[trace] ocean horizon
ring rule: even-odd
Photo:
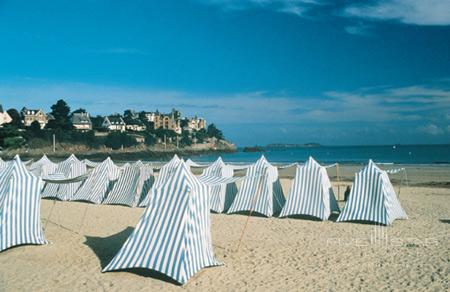
[[[238,151],[233,153],[217,153],[192,156],[191,159],[197,162],[210,162],[215,161],[220,155],[225,162],[243,163],[254,162],[263,154],[271,163],[281,163],[304,162],[311,156],[322,163],[362,164],[366,163],[370,158],[377,163],[390,164],[431,164],[435,165],[444,164],[450,164],[450,144],[435,144],[433,145],[363,145],[341,146],[294,147],[264,147],[264,152],[244,152],[242,148],[238,148]]]

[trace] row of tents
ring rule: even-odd
[[[64,200],[81,200],[96,203],[107,203],[146,207],[143,215],[133,232],[116,255],[103,271],[119,270],[138,267],[151,269],[164,274],[183,284],[203,267],[220,265],[213,253],[210,225],[210,211],[231,213],[254,212],[267,216],[278,214],[282,217],[306,214],[326,221],[332,213],[339,210],[326,169],[311,158],[303,165],[298,164],[292,186],[286,199],[283,193],[278,175],[278,169],[262,157],[256,163],[246,166],[227,165],[220,159],[205,168],[200,176],[195,176],[189,168],[201,166],[186,162],[176,156],[159,170],[159,175],[154,179],[153,168],[141,162],[116,166],[109,158],[100,163],[86,163],[72,156],[57,165],[44,157],[27,168],[17,155],[12,161],[0,163],[0,251],[16,245],[46,243],[40,221],[40,197],[52,197]],[[369,221],[389,225],[397,218],[408,218],[396,195],[387,173],[370,161],[356,176],[349,198],[337,221]],[[234,169],[245,168],[247,172],[243,178],[234,177]],[[235,187],[238,180],[242,180],[240,188]],[[44,189],[42,180],[46,181]]]
[[[278,176],[278,168],[272,165],[262,156],[255,164],[244,166],[227,165],[219,158],[209,166],[196,164],[190,160],[185,162],[188,167],[205,167],[198,179],[209,186],[209,204],[212,211],[218,213],[231,213],[254,212],[268,217],[276,215],[286,217],[299,215],[310,216],[326,221],[333,212],[340,212],[326,168],[310,157],[304,165],[288,165],[297,167],[295,177],[286,200]],[[152,192],[163,184],[182,160],[176,156],[161,168],[155,181],[152,166],[144,164],[140,161],[119,167],[109,158],[98,164],[88,160],[80,161],[72,154],[68,159],[58,164],[53,163],[45,156],[30,166],[30,170],[48,181],[42,193],[42,198],[54,198],[62,200],[85,201],[97,204],[115,204],[144,207],[148,205]],[[401,207],[387,173],[379,168],[372,160],[368,165],[357,174],[346,207],[336,221],[370,221],[388,225],[398,218],[406,218],[406,214]],[[233,177],[235,169],[247,169],[246,175],[242,178]],[[93,168],[85,181],[70,181],[86,174],[88,168]],[[240,189],[236,186],[236,180],[243,180]],[[52,180],[52,173],[56,173],[56,181]],[[57,175],[63,174],[62,178]]]

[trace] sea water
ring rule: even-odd
[[[322,163],[331,163],[335,162],[344,163],[355,163],[359,164],[366,163],[370,158],[378,163],[409,164],[450,164],[450,145],[386,145],[384,146],[329,146],[307,147],[288,147],[264,148],[264,152],[243,152],[241,149],[234,153],[201,155],[193,157],[192,159],[199,162],[211,162],[221,156],[225,162],[255,162],[262,154],[271,162],[277,163],[296,162],[302,162],[307,160],[310,155]]]

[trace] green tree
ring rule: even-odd
[[[32,136],[37,137],[39,137],[41,133],[41,126],[39,122],[37,121],[33,121],[29,127],[29,131],[31,132]]]
[[[112,132],[106,137],[105,144],[106,146],[111,148],[114,149],[119,149],[123,146],[124,147],[130,147],[136,145],[137,143],[136,139],[130,136],[125,133],[117,132]]]
[[[25,144],[25,142],[26,142],[24,138],[20,136],[16,136],[14,137],[6,137],[4,140],[4,146],[7,148],[18,148]]]
[[[154,122],[151,122],[147,120],[146,113],[145,111],[142,111],[138,113],[139,120],[146,126],[146,132],[149,133],[155,133],[154,126]]]
[[[54,118],[54,120],[50,120],[47,125],[48,128],[55,129],[71,130],[72,128],[72,124],[69,117],[70,112],[70,108],[67,103],[63,100],[61,99],[56,102],[56,104],[52,105],[51,108],[52,109],[51,113]]]
[[[194,133],[193,136],[197,139],[197,143],[203,143],[204,141],[207,137],[207,133],[205,129],[201,129],[199,130],[192,133]]]
[[[16,127],[13,126],[9,124],[7,124],[0,128],[0,146],[5,148],[12,147],[18,147],[22,145],[22,132],[19,132]],[[16,143],[16,142],[20,142],[21,143]]]
[[[215,125],[216,124],[210,123],[212,124],[208,125],[206,132],[207,132],[207,136],[211,138],[214,137],[220,140],[224,140],[224,137],[222,131],[218,129]]]
[[[75,110],[72,112],[72,114],[77,113],[87,113],[87,112],[84,108],[80,108]]]
[[[145,136],[145,144],[148,145],[152,145],[156,144],[157,140],[157,139],[154,135],[147,133]]]
[[[192,144],[192,139],[191,139],[189,131],[183,131],[181,135],[180,144],[182,146],[191,146]]]
[[[84,132],[76,131],[71,131],[71,137],[72,143],[80,143],[88,146],[92,148],[97,148],[104,144],[104,138],[95,136],[95,135],[94,131],[88,131]]]
[[[172,130],[171,130],[159,128],[160,129],[155,130],[154,132],[157,138],[164,139],[164,136],[166,136],[166,138],[176,137],[178,135]]]
[[[16,109],[12,108],[10,109],[8,109],[7,112],[8,113],[12,120],[10,124],[11,125],[17,128],[21,128],[22,126],[22,119],[20,114]]]
[[[128,109],[124,111],[124,118],[126,118],[135,119],[136,117],[136,112],[134,110]],[[139,117],[139,114],[138,115]]]
[[[94,117],[91,117],[92,127],[94,130],[98,130],[102,128],[102,124],[104,120],[104,117],[103,117],[99,115],[98,115]]]

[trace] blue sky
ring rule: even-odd
[[[347,1],[315,0],[255,0],[77,1],[0,1],[0,102],[5,108],[38,107],[47,110],[58,98],[64,98],[72,108],[84,107],[93,114],[120,112],[126,109],[167,111],[176,106],[186,115],[197,114],[218,125],[228,138],[239,145],[316,142],[335,144],[450,143],[450,1],[425,0]]]

